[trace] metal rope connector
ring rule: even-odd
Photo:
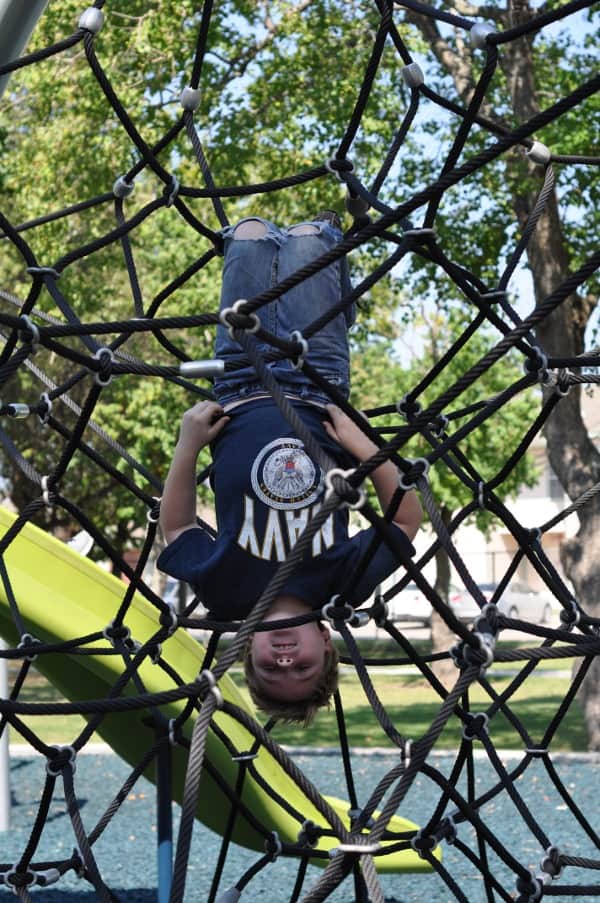
[[[340,500],[341,507],[347,507],[353,510],[358,510],[363,506],[366,500],[366,494],[362,488],[353,487],[346,482],[356,471],[353,469],[343,470],[340,468],[332,468],[325,476],[326,498],[336,495]],[[346,490],[346,496],[341,494],[340,488],[336,488],[333,483],[333,479],[344,480],[342,491]],[[354,495],[355,501],[351,500],[348,490],[351,490]]]
[[[200,680],[205,679],[209,685],[207,695],[209,693],[213,695],[215,702],[217,708],[222,708],[224,700],[220,688],[218,687],[216,679],[212,671],[206,669],[201,671],[199,675]]]
[[[422,70],[418,63],[414,62],[406,65],[401,69],[401,74],[404,81],[407,86],[412,89],[418,88],[424,84],[424,75]]]
[[[294,370],[300,370],[304,364],[306,356],[308,355],[309,347],[307,340],[305,339],[300,330],[295,330],[290,333],[290,340],[301,345],[301,350],[296,359],[289,362]]]
[[[111,370],[112,364],[115,358],[111,349],[107,347],[102,347],[97,350],[93,356],[93,359],[98,360],[101,366],[98,370],[92,369],[95,381],[100,386],[105,387],[109,385],[113,377]]]
[[[321,612],[322,617],[335,627],[337,623],[342,623],[348,624],[353,620],[355,613],[353,606],[346,602],[341,605],[337,605],[341,595],[336,594],[322,607]]]
[[[26,315],[21,315],[19,320],[22,325],[20,330],[19,337],[24,344],[31,344],[33,353],[37,350],[40,338],[40,334],[38,326]]]
[[[418,458],[410,461],[410,467],[407,473],[400,472],[398,478],[398,483],[401,489],[407,491],[416,488],[419,480],[427,475],[430,466],[429,461],[425,458]],[[412,473],[415,476],[411,479]]]
[[[234,330],[241,329],[249,333],[256,333],[261,327],[260,321],[256,313],[245,314],[241,307],[247,303],[247,299],[238,299],[231,307],[222,309],[219,314],[219,321],[227,328],[229,336],[235,340]],[[252,325],[248,327],[243,327],[235,326],[231,319],[231,315],[245,316],[251,321]]]
[[[88,7],[80,16],[78,22],[78,27],[95,35],[99,33],[104,23],[104,13],[96,7]]]
[[[46,765],[46,770],[48,774],[54,777],[58,777],[65,767],[70,767],[74,773],[76,770],[76,757],[77,753],[74,747],[70,745],[60,746],[62,745],[54,744],[48,748],[56,750],[55,756],[49,756]]]

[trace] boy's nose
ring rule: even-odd
[[[289,666],[293,664],[293,658],[288,654],[281,654],[277,656],[276,661],[279,666]]]

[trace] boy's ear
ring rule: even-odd
[[[326,649],[331,649],[331,639],[330,632],[328,628],[322,626],[321,629],[322,636],[324,641],[324,645]]]

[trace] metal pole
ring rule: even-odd
[[[0,65],[4,65],[18,58],[26,46],[38,20],[46,8],[48,0],[0,0]],[[1,96],[10,78],[10,73],[0,77],[0,96]]]
[[[157,817],[158,889],[158,903],[169,903],[172,881],[173,861],[172,788],[172,751],[169,743],[165,743],[160,746],[156,761]]]
[[[9,766],[9,727],[7,723],[0,739],[0,831],[6,831],[10,828],[11,798]],[[6,658],[0,658],[0,698],[6,699],[8,695],[8,662]],[[0,650],[5,650],[7,646],[4,640],[0,639]]]

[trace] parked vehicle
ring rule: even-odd
[[[521,582],[514,582],[506,588],[497,602],[498,610],[509,617],[540,624],[548,623],[551,619],[553,608],[552,602],[553,598],[549,591],[539,592]],[[479,607],[471,595],[465,590],[451,589],[449,600],[450,605],[455,615],[462,621],[468,623],[474,621],[480,612]],[[490,601],[495,595],[498,584],[490,582],[479,584],[479,588],[486,599]]]
[[[428,599],[414,583],[409,583],[402,591],[396,594],[388,603],[389,619],[394,622],[403,622],[416,623],[428,626],[430,622],[432,607]]]

